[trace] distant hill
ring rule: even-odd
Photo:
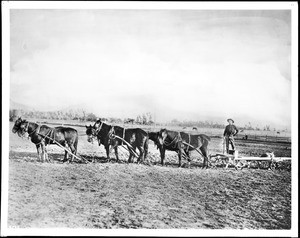
[[[71,111],[76,111],[83,112],[81,111],[89,112],[93,111],[90,105],[84,104],[86,103],[80,103],[82,104],[71,105],[67,107],[60,108],[57,110],[62,111],[68,111],[73,110]]]
[[[27,111],[35,111],[35,109],[26,105],[12,101],[11,99],[10,102],[10,109],[15,109]]]

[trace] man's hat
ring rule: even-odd
[[[234,122],[234,120],[230,118],[226,120],[229,121],[227,122],[232,121],[233,124]]]

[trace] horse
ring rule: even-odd
[[[13,133],[18,133],[19,137],[24,137],[26,133],[31,140],[31,142],[35,144],[37,149],[38,157],[38,161],[41,159],[42,162],[49,161],[46,146],[49,144],[55,144],[55,142],[63,146],[68,146],[73,154],[76,155],[77,151],[78,139],[78,134],[77,130],[69,127],[64,127],[60,126],[52,128],[46,125],[40,125],[36,123],[25,120],[24,121],[21,117],[16,120],[12,130]],[[68,153],[66,150],[63,162],[68,161]],[[74,157],[72,154],[71,163]],[[39,157],[41,153],[41,158]]]
[[[152,140],[160,151],[161,159],[161,163],[164,167],[165,150],[174,151],[178,153],[179,162],[178,167],[181,167],[181,157],[184,156],[188,159],[188,167],[190,167],[190,152],[194,150],[201,154],[204,160],[202,168],[208,167],[208,146],[210,139],[207,135],[202,134],[192,135],[184,132],[180,132],[172,131],[166,129],[162,129],[158,132],[149,132],[149,139]]]
[[[104,145],[106,151],[108,162],[110,159],[109,152],[109,148],[111,145],[114,149],[117,161],[119,161],[118,150],[118,146],[122,145],[122,146],[126,145],[129,152],[129,157],[128,162],[131,163],[132,161],[132,156],[135,155],[136,148],[139,150],[140,154],[138,157],[138,163],[143,162],[147,156],[148,152],[148,140],[149,140],[147,132],[139,128],[130,128],[126,129],[119,126],[115,126],[109,125],[98,119],[92,127],[92,125],[86,126],[86,133],[88,137],[88,142],[92,143],[95,137],[98,141],[99,146]]]

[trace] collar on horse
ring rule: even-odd
[[[98,133],[99,133],[103,125],[103,123],[102,121],[99,127],[99,129],[98,127],[95,131],[95,133],[92,133],[92,137],[96,138],[94,137],[96,137],[98,141],[99,147],[101,143],[99,136],[98,138]]]
[[[115,132],[114,127],[113,125],[108,134],[109,139],[115,139]]]
[[[97,136],[98,131],[99,133],[103,125],[103,123],[102,121],[99,127],[99,128],[96,129],[96,134]]]
[[[28,134],[28,137],[31,137],[32,134],[38,130],[36,129],[40,129],[39,123],[37,126],[31,133],[28,133],[28,132],[29,124],[30,122],[27,121],[27,124],[24,131],[27,132]]]
[[[32,134],[36,132],[39,136],[43,137],[43,140],[42,138],[41,142],[35,144],[38,145],[44,142],[45,138],[47,137],[52,140],[54,141],[55,140],[55,136],[54,129],[49,128],[51,129],[44,135],[39,133],[40,131],[40,126],[38,123],[37,126],[31,133],[29,133],[28,132],[29,124],[31,122],[27,122],[27,124],[24,130],[24,131],[28,133],[28,135],[28,139],[30,138]],[[51,134],[53,135],[53,139],[51,138]]]

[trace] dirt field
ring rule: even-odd
[[[248,169],[240,170],[219,168],[203,170],[199,168],[201,162],[194,153],[192,169],[182,168],[177,168],[178,159],[175,153],[170,152],[166,154],[166,166],[162,167],[158,164],[159,160],[158,152],[151,142],[150,151],[147,165],[127,164],[127,152],[123,152],[122,163],[106,162],[104,149],[96,144],[89,144],[84,136],[80,136],[78,152],[81,156],[91,160],[95,158],[95,163],[84,164],[80,163],[62,164],[63,154],[62,149],[56,146],[48,146],[48,152],[54,163],[44,163],[36,162],[36,153],[35,146],[29,141],[10,133],[9,179],[9,197],[8,226],[19,227],[59,227],[94,228],[190,228],[213,229],[231,228],[238,229],[291,229],[291,172],[284,170],[268,170]],[[291,152],[290,144],[268,144],[237,141],[237,146],[241,154],[259,154],[269,150],[274,152],[276,156],[290,156]],[[215,152],[222,152],[222,142],[220,138],[212,138],[210,149]],[[84,128],[77,128],[80,135],[84,135]]]

